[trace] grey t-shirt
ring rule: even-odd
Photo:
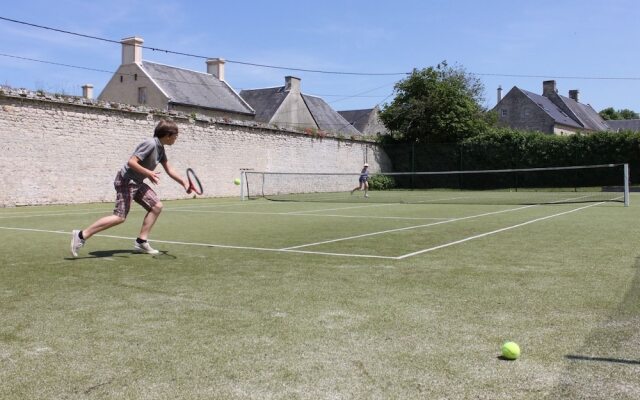
[[[165,162],[167,159],[164,148],[157,137],[153,137],[144,141],[137,146],[132,155],[137,157],[141,160],[139,164],[148,169],[153,171],[159,163]],[[134,180],[141,183],[146,177],[131,169],[126,163],[121,170],[121,173],[123,177]]]

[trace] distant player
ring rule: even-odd
[[[150,186],[143,182],[146,178],[154,184],[158,184],[160,179],[159,174],[155,169],[157,165],[161,164],[168,175],[187,190],[189,189],[188,181],[182,178],[173,168],[169,162],[165,153],[165,146],[174,144],[179,136],[178,127],[173,121],[161,120],[155,128],[153,137],[142,142],[136,148],[128,161],[116,175],[114,185],[116,192],[116,201],[113,214],[99,219],[83,230],[72,230],[71,250],[72,256],[77,257],[79,249],[84,246],[86,240],[95,234],[124,222],[130,210],[132,200],[141,205],[147,212],[144,218],[139,235],[134,244],[134,248],[141,253],[156,254],[160,252],[152,248],[147,241],[150,232],[162,210],[163,206],[157,195]]]
[[[352,191],[351,189],[351,194],[352,194],[357,190],[363,190],[364,188],[364,197],[367,198],[368,196],[368,188],[369,186],[368,181],[368,177],[369,173],[368,168],[369,167],[368,163],[365,163],[361,171],[359,178],[359,186],[355,187]]]

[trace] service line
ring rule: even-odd
[[[582,210],[594,206],[604,204],[604,202],[601,202],[581,207],[567,211],[534,219],[518,224],[472,236],[462,239],[426,249],[421,250],[396,257],[398,260],[433,251],[447,247],[463,243],[472,240],[484,237],[520,227],[552,218]]]

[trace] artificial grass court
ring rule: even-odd
[[[617,203],[584,203],[540,205],[419,204],[274,202],[265,200],[207,199],[168,201],[151,237],[151,244],[162,252],[156,256],[135,254],[132,245],[144,213],[136,205],[126,223],[90,239],[75,260],[69,254],[70,230],[83,227],[111,211],[112,204],[6,208],[0,210],[0,399],[585,399],[636,399],[640,397],[640,196],[632,195],[630,208]],[[519,344],[523,354],[515,362],[500,358],[500,346],[508,339]]]

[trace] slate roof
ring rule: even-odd
[[[635,132],[640,132],[640,119],[631,119],[627,120],[606,120],[605,122],[610,128],[610,129],[614,131],[627,130]]]
[[[558,123],[560,124],[577,128],[581,128],[584,127],[571,118],[548,98],[516,87],[514,88],[519,90],[542,109],[551,117]]]
[[[324,100],[318,97],[302,94],[302,96],[319,128],[326,131],[342,133],[349,135],[360,135],[362,134],[337,112],[330,107]]]
[[[273,117],[289,93],[284,90],[284,86],[280,87],[258,89],[242,90],[239,95],[256,111],[255,119],[260,122],[268,123]]]
[[[609,130],[609,127],[595,110],[588,104],[585,105],[565,96],[559,95],[560,98],[569,109],[578,117],[579,121],[585,128],[596,131],[604,131]]]
[[[371,114],[375,110],[372,108],[370,109],[350,110],[338,111],[338,113],[360,132],[364,132],[368,122]]]
[[[162,90],[168,95],[171,103],[190,106],[195,106],[204,108],[248,115],[254,115],[254,110],[225,82],[210,74],[174,67],[147,61],[142,61],[142,67]]]
[[[285,90],[285,86],[270,88],[242,90],[239,95],[256,111],[256,121],[269,123],[285,99],[291,92]],[[316,123],[321,130],[349,135],[361,135],[361,133],[355,128],[337,112],[333,109],[321,98],[300,93],[305,103]]]

